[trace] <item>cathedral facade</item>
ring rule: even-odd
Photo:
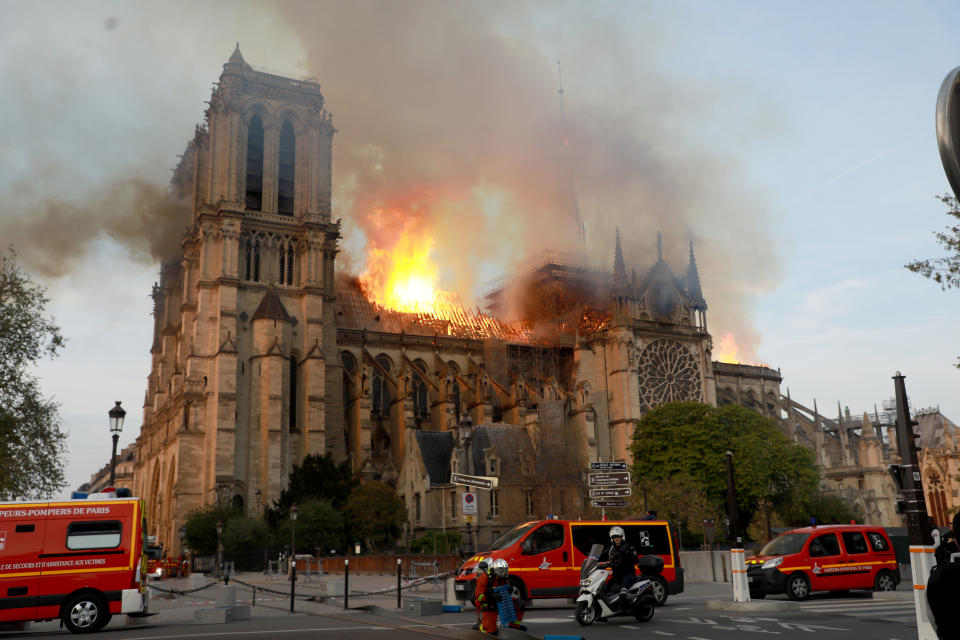
[[[331,219],[332,143],[335,130],[318,84],[254,70],[237,49],[226,63],[207,110],[173,175],[173,192],[189,203],[192,217],[179,259],[163,263],[160,282],[154,288],[154,337],[141,431],[137,440],[133,490],[146,500],[149,533],[174,550],[187,513],[199,507],[227,500],[253,515],[278,498],[293,467],[313,452],[350,460],[358,475],[392,484],[408,504],[409,534],[463,525],[459,504],[464,488],[449,484],[449,472],[498,476],[501,489],[481,494],[481,542],[529,517],[591,515],[584,477],[590,461],[626,461],[635,422],[649,409],[668,401],[737,402],[781,421],[795,441],[826,451],[838,436],[780,392],[781,374],[770,367],[715,363],[693,245],[685,268],[675,271],[664,260],[659,239],[654,260],[628,260],[613,237],[612,267],[598,268],[573,257],[547,253],[534,256],[510,283],[487,293],[484,312],[471,313],[451,298],[445,314],[405,314],[382,308],[367,298],[355,279],[335,269],[341,225]],[[864,453],[878,510],[888,511],[891,491],[881,461]],[[836,447],[841,481],[857,474],[851,448],[870,438],[846,431]],[[510,299],[522,300],[521,320],[508,322],[497,318]]]

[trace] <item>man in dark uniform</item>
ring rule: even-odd
[[[618,587],[624,592],[635,581],[636,575],[635,568],[639,559],[634,547],[625,541],[623,527],[615,526],[608,531],[611,542],[608,552],[608,560],[600,566],[609,566],[612,570],[612,576],[609,584],[612,591]]]

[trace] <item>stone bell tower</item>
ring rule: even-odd
[[[331,452],[337,459],[346,456],[344,429],[327,428],[330,423],[342,424],[341,391],[334,322],[334,266],[340,224],[331,222],[332,139],[335,131],[318,84],[258,71],[244,61],[238,46],[226,64],[211,97],[204,125],[198,126],[173,176],[173,192],[187,202],[193,214],[180,258],[163,264],[160,284],[154,287],[155,332],[139,447],[136,491],[146,498],[151,533],[172,544],[187,512],[199,506],[229,499],[249,512],[256,512],[280,495],[290,471],[306,454]]]

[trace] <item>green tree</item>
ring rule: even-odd
[[[941,232],[934,232],[936,241],[948,252],[946,257],[917,260],[904,265],[907,269],[939,284],[943,290],[960,287],[960,201],[954,196],[946,194],[938,197],[948,208],[947,215],[955,220]],[[960,368],[960,357],[953,366]]]
[[[349,530],[354,539],[361,539],[368,550],[375,550],[386,544],[390,544],[399,537],[401,529],[407,518],[405,505],[390,486],[378,481],[372,481],[358,486],[350,493],[344,511]]]
[[[261,548],[265,545],[269,535],[267,523],[262,519],[239,515],[234,511],[231,517],[224,522],[224,529],[222,535],[222,543],[226,551],[240,551]],[[214,519],[214,534],[216,521]]]
[[[947,257],[918,260],[908,263],[905,267],[910,270],[936,282],[945,290],[951,288],[960,287],[960,203],[955,196],[945,194],[938,197],[948,208],[947,215],[957,220],[951,226],[947,226],[944,231],[934,233],[938,243],[949,253]]]
[[[199,555],[209,555],[216,552],[218,536],[216,528],[217,522],[223,522],[225,531],[230,520],[241,516],[238,510],[228,503],[223,503],[216,505],[207,505],[194,510],[187,514],[184,526],[186,530],[184,539],[187,546]]]
[[[304,552],[325,554],[332,549],[345,549],[345,527],[343,514],[328,501],[324,500],[309,499],[298,507],[298,517],[295,530],[297,550]],[[289,516],[280,522],[274,536],[275,543],[279,546],[289,545],[291,541],[291,522]]]
[[[819,476],[812,451],[793,443],[780,430],[776,422],[741,406],[732,405],[716,408],[700,402],[668,403],[646,414],[638,423],[631,448],[634,457],[633,478],[639,486],[654,487],[677,478],[689,478],[689,486],[705,495],[704,513],[726,513],[726,452],[731,451],[733,455],[738,517],[743,529],[751,522],[760,500],[767,500],[777,507],[790,505],[816,492]],[[656,505],[662,510],[674,507]],[[693,530],[695,522],[687,521]]]
[[[462,535],[458,532],[450,530],[444,531],[435,530],[427,532],[422,536],[411,541],[410,546],[410,552],[427,554],[438,553],[449,553],[460,546],[462,539]]]
[[[352,489],[360,483],[353,471],[349,459],[336,464],[331,455],[312,454],[305,457],[301,465],[295,465],[289,476],[288,488],[282,491],[278,499],[270,506],[265,509],[265,518],[273,529],[280,527],[285,519],[289,519],[289,509],[294,503],[301,506],[311,499],[330,502],[335,509],[342,509]]]
[[[0,258],[0,501],[22,498],[46,498],[66,486],[62,461],[60,455],[64,448],[65,435],[61,429],[57,403],[43,396],[37,377],[30,371],[43,356],[54,357],[64,343],[59,327],[43,315],[49,301],[43,288],[35,285],[17,263],[15,251],[9,247],[7,254]]]
[[[863,514],[852,504],[836,493],[829,493],[818,490],[804,495],[801,499],[790,505],[783,511],[783,520],[789,526],[806,526],[811,524],[811,518],[817,524],[845,524],[855,520],[863,521]]]

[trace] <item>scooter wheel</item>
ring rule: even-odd
[[[655,607],[652,603],[640,602],[634,610],[634,615],[637,620],[641,622],[646,622],[652,619],[655,611]]]
[[[583,626],[589,626],[599,617],[597,607],[584,601],[582,601],[577,603],[575,611],[575,618],[578,623]]]

